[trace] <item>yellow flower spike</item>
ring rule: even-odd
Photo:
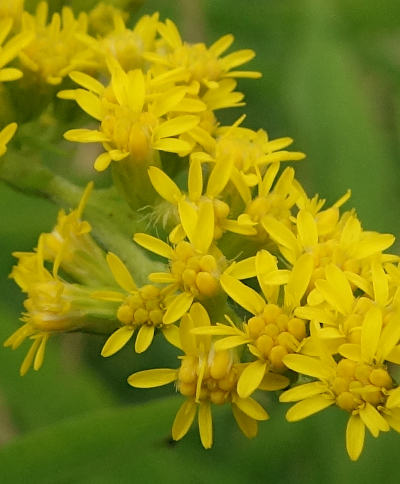
[[[6,153],[7,149],[7,145],[14,135],[17,129],[17,124],[15,123],[10,123],[0,131],[0,156],[2,156]]]

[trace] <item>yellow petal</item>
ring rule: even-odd
[[[200,203],[197,221],[194,231],[193,240],[192,242],[195,247],[199,251],[204,254],[208,252],[214,238],[214,210],[212,202],[208,200],[205,200]]]
[[[242,398],[246,398],[250,396],[259,386],[265,374],[267,367],[267,363],[262,361],[258,360],[247,365],[241,374],[238,381],[237,388],[238,395]]]
[[[304,375],[311,376],[316,378],[323,379],[329,378],[332,374],[334,370],[322,361],[320,359],[298,354],[287,354],[283,359],[283,363],[290,369]]]
[[[193,301],[194,297],[191,293],[185,292],[175,297],[169,304],[163,318],[163,324],[169,324],[173,323],[181,318],[189,309]]]
[[[374,261],[371,267],[372,276],[372,280],[374,291],[375,300],[378,304],[382,306],[386,306],[388,298],[389,287],[388,286],[388,278],[386,274],[383,269],[382,265]]]
[[[172,430],[172,438],[175,440],[179,440],[185,436],[190,428],[193,422],[194,418],[196,414],[197,406],[193,399],[188,399],[182,404],[177,413],[173,423]]]
[[[327,385],[321,382],[317,381],[296,386],[282,393],[279,398],[279,402],[293,402],[301,400],[325,393],[328,389]]]
[[[151,166],[148,171],[149,176],[152,184],[154,188],[160,195],[164,199],[175,205],[183,196],[180,190],[173,180],[164,172],[155,166]]]
[[[258,388],[261,390],[270,391],[274,391],[283,389],[289,385],[290,381],[286,376],[278,374],[273,373],[268,371],[263,378]]]
[[[223,191],[227,184],[231,176],[234,161],[234,157],[230,157],[222,162],[217,162],[212,170],[208,180],[207,186],[206,195],[211,198],[217,197]]]
[[[76,71],[69,72],[69,77],[76,83],[80,85],[86,89],[93,92],[97,94],[102,94],[105,88],[101,83],[94,78],[84,73]]]
[[[372,306],[368,311],[365,317],[362,325],[361,334],[361,353],[363,357],[367,362],[371,362],[375,356],[376,352],[379,342],[382,326],[382,313],[380,309],[376,306]]]
[[[2,68],[4,69],[0,69],[0,82],[4,82],[13,81],[19,79],[23,76],[23,72],[21,70],[14,68]]]
[[[369,430],[374,437],[378,437],[380,431],[389,431],[390,429],[389,425],[384,418],[378,411],[376,408],[369,403],[366,403],[364,407],[360,408],[359,413],[361,419],[365,425]]]
[[[354,361],[360,361],[362,360],[361,349],[360,345],[356,344],[346,343],[339,346],[338,351],[343,357]]]
[[[193,243],[195,230],[197,223],[198,216],[197,211],[194,207],[193,204],[189,203],[185,200],[181,200],[178,205],[178,208],[180,220],[185,233],[189,240]]]
[[[230,336],[216,341],[214,345],[215,351],[221,351],[231,349],[246,343],[250,342],[251,340],[246,338],[243,334],[243,336],[237,335],[233,335],[235,336]]]
[[[247,438],[253,438],[257,435],[258,431],[258,422],[250,417],[244,413],[232,402],[232,412],[235,419],[240,429]]]
[[[255,266],[256,257],[250,257],[237,262],[235,262],[230,266],[226,269],[225,273],[231,276],[236,279],[244,279],[251,278],[256,276],[256,264]]]
[[[231,34],[227,34],[222,37],[213,43],[209,48],[209,52],[213,54],[216,57],[218,57],[230,47],[234,40],[234,36]]]
[[[79,89],[76,93],[75,99],[78,104],[84,111],[97,120],[101,121],[103,117],[103,109],[100,100],[96,95],[91,92]]]
[[[134,329],[132,327],[124,326],[117,330],[108,338],[103,347],[101,353],[102,357],[108,357],[114,354],[120,350],[127,343],[134,333]]]
[[[174,253],[172,247],[166,243],[159,239],[150,235],[143,233],[136,233],[133,238],[135,242],[150,251],[156,254],[168,259],[172,259]]]
[[[100,131],[93,130],[87,129],[72,129],[64,133],[64,138],[69,141],[84,143],[101,142],[105,142],[110,141],[108,137]]]
[[[110,164],[112,160],[110,155],[108,152],[104,152],[97,157],[94,164],[94,168],[98,171],[104,171]]]
[[[119,257],[113,253],[109,252],[106,257],[107,262],[115,280],[119,286],[129,292],[137,290],[137,287],[129,271],[125,265]]]
[[[347,424],[346,433],[346,445],[347,451],[349,456],[352,461],[356,461],[359,457],[362,451],[364,443],[365,433],[365,426],[361,419],[358,415],[352,415],[349,419]]]
[[[202,166],[200,160],[196,158],[192,157],[191,159],[188,176],[188,191],[190,200],[195,201],[195,202],[199,200],[202,194],[203,188],[203,181]]]
[[[382,331],[377,350],[376,354],[376,358],[378,362],[388,359],[388,356],[392,351],[398,343],[400,338],[400,326],[397,315],[389,320],[384,327]]]
[[[226,274],[222,274],[220,278],[220,283],[224,290],[230,297],[244,308],[250,312],[255,315],[260,314],[263,310],[266,304],[263,298],[255,291],[241,282]]]
[[[157,150],[175,153],[179,154],[182,153],[189,152],[192,146],[187,142],[183,140],[175,138],[162,138],[153,143],[153,148]]]
[[[135,349],[136,353],[142,353],[148,349],[151,344],[153,340],[155,330],[154,326],[145,324],[141,326],[138,332],[135,343]]]
[[[268,420],[269,416],[262,406],[255,400],[251,398],[244,398],[236,397],[233,401],[238,408],[244,413],[250,417],[254,419],[259,421],[264,420]]]
[[[27,373],[30,368],[32,364],[37,351],[41,343],[41,338],[37,337],[39,338],[34,339],[34,340],[27,354],[24,359],[20,368],[20,375],[23,376]]]
[[[297,216],[297,228],[299,239],[304,249],[310,249],[318,244],[318,234],[317,225],[315,220],[311,213],[307,210],[300,210]]]
[[[158,369],[146,370],[138,372],[133,374],[128,377],[128,383],[132,386],[138,388],[151,388],[165,385],[170,383],[176,380],[177,376],[178,370],[172,369],[168,369],[164,368],[162,369]]]
[[[294,422],[300,420],[318,412],[326,408],[335,403],[334,399],[319,395],[318,395],[303,400],[297,403],[290,408],[287,413],[286,417],[289,422]]]
[[[46,344],[49,338],[49,334],[44,334],[40,340],[40,344],[37,350],[34,361],[33,367],[35,371],[38,371],[41,367],[43,363],[45,351]]]
[[[179,329],[178,327],[172,324],[171,325],[165,326],[161,328],[161,330],[166,340],[172,345],[180,349],[182,349],[182,345],[180,340]]]
[[[391,390],[389,392],[389,396],[386,402],[386,407],[390,409],[397,408],[395,407],[400,407],[400,387],[395,388],[397,389]]]
[[[173,137],[188,131],[194,128],[199,122],[199,117],[192,115],[182,115],[171,119],[159,125],[159,127],[154,130],[154,135],[156,139],[159,139]]]
[[[302,299],[308,287],[314,267],[314,260],[311,254],[304,254],[296,260],[289,277],[288,283],[285,289],[285,304],[290,308],[294,308],[300,305]]]
[[[205,449],[208,449],[212,447],[213,439],[212,416],[211,411],[211,404],[207,401],[201,401],[199,407],[198,420],[200,437],[202,444]]]
[[[299,252],[299,245],[295,236],[291,231],[291,230],[271,216],[265,216],[262,220],[262,224],[264,228],[271,238],[279,244],[285,247],[290,250],[291,256],[291,260],[288,262],[294,262]]]
[[[106,290],[102,291],[101,290],[99,291],[95,291],[90,294],[92,298],[104,300],[109,301],[121,302],[127,297],[123,294],[115,291],[110,291]]]

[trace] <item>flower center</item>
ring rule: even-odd
[[[389,390],[392,386],[392,379],[386,369],[372,366],[361,362],[357,362],[347,359],[342,359],[337,366],[337,372],[332,384],[332,389],[336,397],[337,405],[341,408],[350,412],[358,408],[367,402],[376,407],[384,403],[386,396],[383,390]]]
[[[262,314],[253,317],[249,319],[246,325],[246,330],[257,349],[262,355],[266,359],[271,363],[275,370],[282,371],[287,369],[282,360],[286,354],[295,352],[299,348],[300,342],[306,337],[306,328],[304,320],[294,317],[288,316],[279,306],[272,304],[267,304]]]
[[[220,270],[216,258],[209,254],[199,254],[189,242],[183,241],[177,244],[174,251],[174,257],[171,263],[171,272],[176,278],[185,292],[190,292],[199,298],[204,297],[211,297],[217,294],[219,290],[219,281]]]
[[[164,301],[160,289],[152,285],[145,285],[138,290],[127,296],[125,300],[118,309],[117,313],[117,317],[120,322],[129,326],[137,326],[145,324],[158,327],[162,327],[162,319],[165,311],[164,306]]]
[[[229,351],[221,351],[208,355],[207,361],[201,358],[193,356],[186,356],[182,359],[181,366],[179,370],[177,386],[181,394],[188,397],[195,397],[198,391],[198,400],[208,400],[215,404],[223,404],[232,398],[232,394],[236,388],[239,373],[236,367],[232,363],[232,357]],[[198,389],[199,383],[201,387]]]

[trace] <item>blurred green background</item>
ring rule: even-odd
[[[260,426],[260,436],[248,442],[235,427],[229,408],[215,411],[215,447],[210,451],[202,450],[196,428],[181,442],[174,444],[169,440],[169,429],[180,402],[179,397],[169,397],[172,388],[136,392],[126,384],[126,377],[135,370],[151,367],[153,357],[162,365],[169,366],[170,362],[161,345],[156,343],[148,355],[137,358],[128,349],[109,359],[102,359],[98,353],[105,338],[71,335],[50,343],[43,368],[20,379],[18,370],[27,347],[14,352],[2,348],[0,355],[0,483],[148,483],[160,481],[190,483],[223,482],[366,483],[384,480],[387,484],[399,482],[397,459],[400,449],[400,436],[393,432],[381,435],[377,441],[368,435],[364,452],[357,463],[350,462],[345,451],[344,436],[347,414],[331,409],[297,424],[289,424],[284,421],[285,406],[278,406],[275,399],[264,401],[272,418]],[[234,48],[253,48],[258,54],[250,67],[263,73],[262,80],[241,80],[239,89],[246,93],[247,107],[220,113],[224,122],[231,122],[243,112],[248,114],[245,124],[250,127],[267,129],[271,137],[290,136],[295,139],[294,148],[307,153],[307,160],[297,165],[298,175],[311,194],[317,192],[332,203],[351,187],[353,195],[346,207],[355,206],[365,228],[399,234],[400,190],[400,2],[396,0],[373,2],[362,0],[179,0],[148,0],[140,13],[149,13],[159,9],[162,18],[169,17],[176,21],[186,40],[211,42],[231,31],[236,37]],[[13,263],[12,250],[31,250],[40,232],[51,229],[58,209],[43,200],[31,199],[0,184],[1,225],[0,252],[1,278],[0,339],[4,340],[17,326],[23,296],[7,277]]]

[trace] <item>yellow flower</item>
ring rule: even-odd
[[[224,256],[213,243],[214,235],[214,209],[211,201],[207,200],[200,202],[198,212],[187,203],[179,204],[181,223],[188,240],[183,240],[172,246],[161,240],[145,233],[135,233],[134,238],[135,242],[158,255],[169,260],[169,271],[149,274],[150,281],[157,283],[167,283],[171,291],[180,289],[180,294],[171,299],[163,319],[164,324],[168,324],[181,318],[191,306],[194,300],[204,301],[222,294],[219,282],[219,278],[226,265]]]
[[[59,267],[66,272],[76,280],[87,285],[110,285],[112,282],[112,277],[107,265],[104,251],[97,244],[90,234],[92,227],[88,222],[82,219],[82,214],[87,202],[93,187],[93,182],[89,182],[83,193],[77,209],[71,210],[67,215],[63,209],[58,212],[57,223],[50,233],[45,233],[41,235],[43,246],[43,255],[45,260],[49,260],[53,262],[57,272]]]
[[[227,403],[232,404],[232,412],[239,427],[248,438],[256,437],[258,427],[258,421],[267,420],[269,416],[259,403],[250,397],[242,398],[238,395],[236,388],[238,377],[246,365],[235,362],[235,354],[231,351],[215,351],[208,336],[194,336],[191,332],[192,328],[210,326],[211,322],[207,313],[201,304],[195,303],[188,314],[183,318],[180,327],[180,335],[181,347],[185,354],[181,359],[181,365],[179,369],[157,369],[138,372],[131,375],[127,380],[130,385],[140,388],[148,388],[164,385],[175,381],[178,391],[187,398],[178,411],[172,427],[172,436],[174,440],[179,440],[185,436],[192,424],[198,408],[198,419],[199,431],[202,444],[206,449],[211,448],[213,441],[213,434],[211,404],[221,405]]]
[[[20,52],[19,57],[24,69],[32,74],[31,76],[42,82],[57,86],[71,71],[79,69],[84,70],[92,69],[96,67],[91,51],[87,49],[84,43],[79,39],[79,35],[85,33],[87,29],[87,14],[81,13],[76,20],[70,7],[63,7],[61,14],[55,12],[48,24],[48,3],[43,1],[38,4],[35,16],[24,11],[22,19],[22,32],[32,36],[31,42]]]
[[[0,131],[0,157],[4,155],[6,153],[7,149],[7,145],[8,143],[14,135],[17,129],[17,124],[15,123],[10,123]]]
[[[332,264],[325,267],[325,279],[318,279],[315,283],[315,287],[308,297],[309,304],[295,310],[296,316],[314,321],[323,325],[318,330],[318,337],[323,340],[327,349],[333,354],[339,353],[347,357],[359,353],[359,346],[361,339],[363,325],[374,315],[378,312],[385,327],[392,320],[397,321],[400,314],[400,294],[396,287],[389,286],[389,279],[382,266],[377,260],[372,260],[370,274],[368,279],[349,272],[343,272],[336,266]],[[312,336],[303,348],[303,352],[309,354],[315,354],[315,342]],[[360,294],[356,296],[352,292],[356,290]]]
[[[305,255],[297,261],[292,271],[278,270],[275,258],[266,251],[258,251],[255,260],[255,267],[259,283],[265,298],[260,295],[256,291],[232,276],[232,272],[223,274],[220,279],[221,285],[225,292],[237,303],[253,315],[240,329],[232,323],[231,326],[221,324],[205,329],[195,330],[200,334],[207,334],[224,337],[215,343],[216,350],[228,349],[246,344],[250,353],[258,359],[250,364],[241,375],[238,382],[238,392],[241,397],[245,398],[258,388],[262,388],[262,381],[269,372],[281,372],[287,369],[283,361],[286,354],[299,351],[306,336],[306,322],[294,315],[294,309],[300,305],[311,274],[312,264],[310,256]],[[285,284],[283,307],[279,305],[279,284]],[[282,376],[282,387],[287,386],[289,380]],[[235,267],[236,274],[241,272]]]
[[[290,421],[296,421],[311,415],[334,404],[350,413],[346,433],[346,447],[351,460],[357,460],[362,451],[364,443],[365,426],[375,438],[382,431],[388,431],[391,427],[400,432],[400,388],[396,387],[385,361],[391,361],[390,354],[400,338],[400,328],[397,317],[384,327],[379,309],[373,306],[363,323],[361,330],[361,339],[358,355],[353,354],[351,358],[343,358],[337,362],[331,357],[321,341],[316,341],[320,351],[319,358],[297,354],[287,355],[283,360],[287,367],[301,374],[316,378],[316,381],[293,387],[280,396],[281,402],[298,402],[288,410],[286,417]]]
[[[156,328],[160,330],[168,341],[175,345],[179,344],[176,326],[163,324],[163,317],[166,310],[168,291],[162,290],[153,285],[148,285],[138,288],[130,272],[118,256],[110,252],[107,256],[107,261],[116,281],[123,291],[107,290],[93,292],[92,297],[109,301],[114,301],[120,303],[116,316],[121,325],[107,340],[103,347],[101,354],[105,357],[113,355],[129,342],[134,333],[138,329],[135,345],[135,351],[142,354],[152,343]]]
[[[88,12],[88,16],[89,30],[97,36],[103,37],[110,33],[114,30],[115,26],[115,17],[120,17],[123,23],[129,18],[129,13],[119,9],[109,4],[103,2],[99,2],[93,9]]]
[[[4,345],[16,350],[27,337],[34,341],[21,366],[20,372],[23,376],[33,364],[34,369],[38,370],[43,362],[46,343],[51,335],[62,332],[79,330],[83,328],[96,330],[97,318],[100,322],[100,332],[108,332],[110,325],[114,328],[113,318],[116,312],[115,303],[111,302],[104,302],[100,304],[91,298],[92,288],[67,282],[58,275],[54,265],[52,272],[46,269],[44,262],[43,247],[43,238],[39,237],[37,252],[16,254],[19,259],[18,265],[14,267],[10,276],[28,296],[24,303],[25,311],[21,319],[24,324],[5,341]]]
[[[137,164],[154,163],[154,150],[166,151],[180,154],[191,149],[188,143],[177,138],[180,134],[190,130],[198,124],[199,120],[198,116],[192,114],[176,115],[170,118],[172,113],[180,113],[193,109],[193,104],[187,105],[185,97],[187,89],[183,87],[174,87],[175,74],[179,77],[181,73],[171,73],[171,76],[150,78],[138,69],[126,73],[115,59],[109,57],[108,64],[111,75],[111,84],[106,88],[98,81],[91,77],[78,72],[72,73],[71,78],[86,89],[71,91],[62,91],[59,96],[68,99],[75,99],[82,109],[100,122],[100,130],[74,129],[65,133],[65,138],[71,141],[87,143],[94,142],[101,142],[107,151],[99,156],[95,162],[95,170],[104,171],[112,161],[120,161],[128,158]],[[198,102],[193,110],[204,110],[204,105]]]
[[[158,17],[158,13],[143,16],[132,29],[126,27],[123,12],[120,11],[108,5],[101,4],[93,11],[89,15],[89,22],[97,29],[107,29],[103,38],[95,39],[89,36],[84,36],[88,46],[92,48],[99,58],[99,63],[104,63],[105,57],[112,56],[116,58],[122,67],[126,71],[137,68],[142,67],[145,62],[143,55],[145,51],[149,51],[153,49],[155,39],[157,31]],[[97,11],[100,7],[112,9],[108,14],[109,27],[106,22],[99,23],[99,18],[94,19],[94,13],[98,16],[102,13]]]
[[[199,158],[193,158],[190,164],[188,175],[188,195],[184,194],[173,180],[165,173],[157,167],[149,167],[149,176],[154,189],[167,201],[175,206],[176,210],[174,214],[178,219],[188,213],[198,213],[201,205],[206,202],[211,202],[214,213],[214,240],[220,239],[225,231],[234,229],[238,232],[244,234],[252,234],[253,230],[242,225],[238,226],[235,221],[228,220],[230,208],[228,204],[222,200],[222,194],[229,180],[233,165],[232,161],[225,164],[221,163],[214,165],[210,172],[204,194],[203,195],[204,188],[202,167]],[[173,243],[177,243],[181,240],[185,238],[186,234],[182,223],[178,223],[170,233],[169,238]]]
[[[0,7],[0,19],[11,17],[15,26],[18,26],[20,23],[22,14],[24,7],[24,0],[8,0],[5,2],[1,2]]]
[[[325,266],[333,263],[343,270],[352,272],[356,274],[360,274],[364,266],[372,256],[379,254],[393,244],[394,236],[390,234],[382,234],[370,231],[364,231],[359,220],[353,212],[346,212],[338,219],[339,213],[337,207],[332,210],[327,210],[315,214],[307,209],[300,209],[295,220],[294,232],[280,221],[269,215],[264,216],[261,223],[271,239],[276,243],[280,252],[289,264],[293,265],[302,254],[307,253],[312,255],[314,268],[310,281],[309,290],[314,287],[315,280],[324,277]]]
[[[12,37],[4,44],[5,40],[11,31],[13,23],[13,19],[9,17],[1,18],[0,16],[0,82],[11,81],[21,78],[23,74],[21,70],[14,68],[6,68],[5,66],[16,57],[21,50],[31,41],[32,37],[31,33],[21,33]]]
[[[191,133],[202,147],[206,153],[193,153],[192,157],[199,157],[202,162],[221,163],[233,162],[233,168],[231,174],[231,179],[242,199],[246,202],[250,199],[249,187],[253,187],[260,183],[268,165],[286,161],[298,161],[305,158],[304,153],[283,150],[294,141],[290,138],[280,138],[273,140],[269,140],[268,135],[264,130],[255,131],[239,126],[243,120],[245,116],[241,116],[232,126],[221,127],[216,130],[215,138],[200,127],[196,127]]]
[[[191,44],[183,41],[176,26],[171,20],[167,19],[165,23],[159,22],[158,29],[161,36],[161,40],[155,51],[146,53],[144,57],[152,63],[151,69],[158,74],[172,69],[181,68],[188,74],[187,84],[196,83],[200,86],[199,97],[212,109],[217,109],[213,102],[217,97],[222,107],[236,106],[243,96],[239,92],[237,97],[232,91],[236,88],[236,83],[233,78],[260,78],[261,73],[253,71],[238,71],[233,69],[251,60],[255,55],[254,51],[246,48],[221,57],[234,41],[234,37],[230,34],[222,37],[208,48],[204,43]]]

